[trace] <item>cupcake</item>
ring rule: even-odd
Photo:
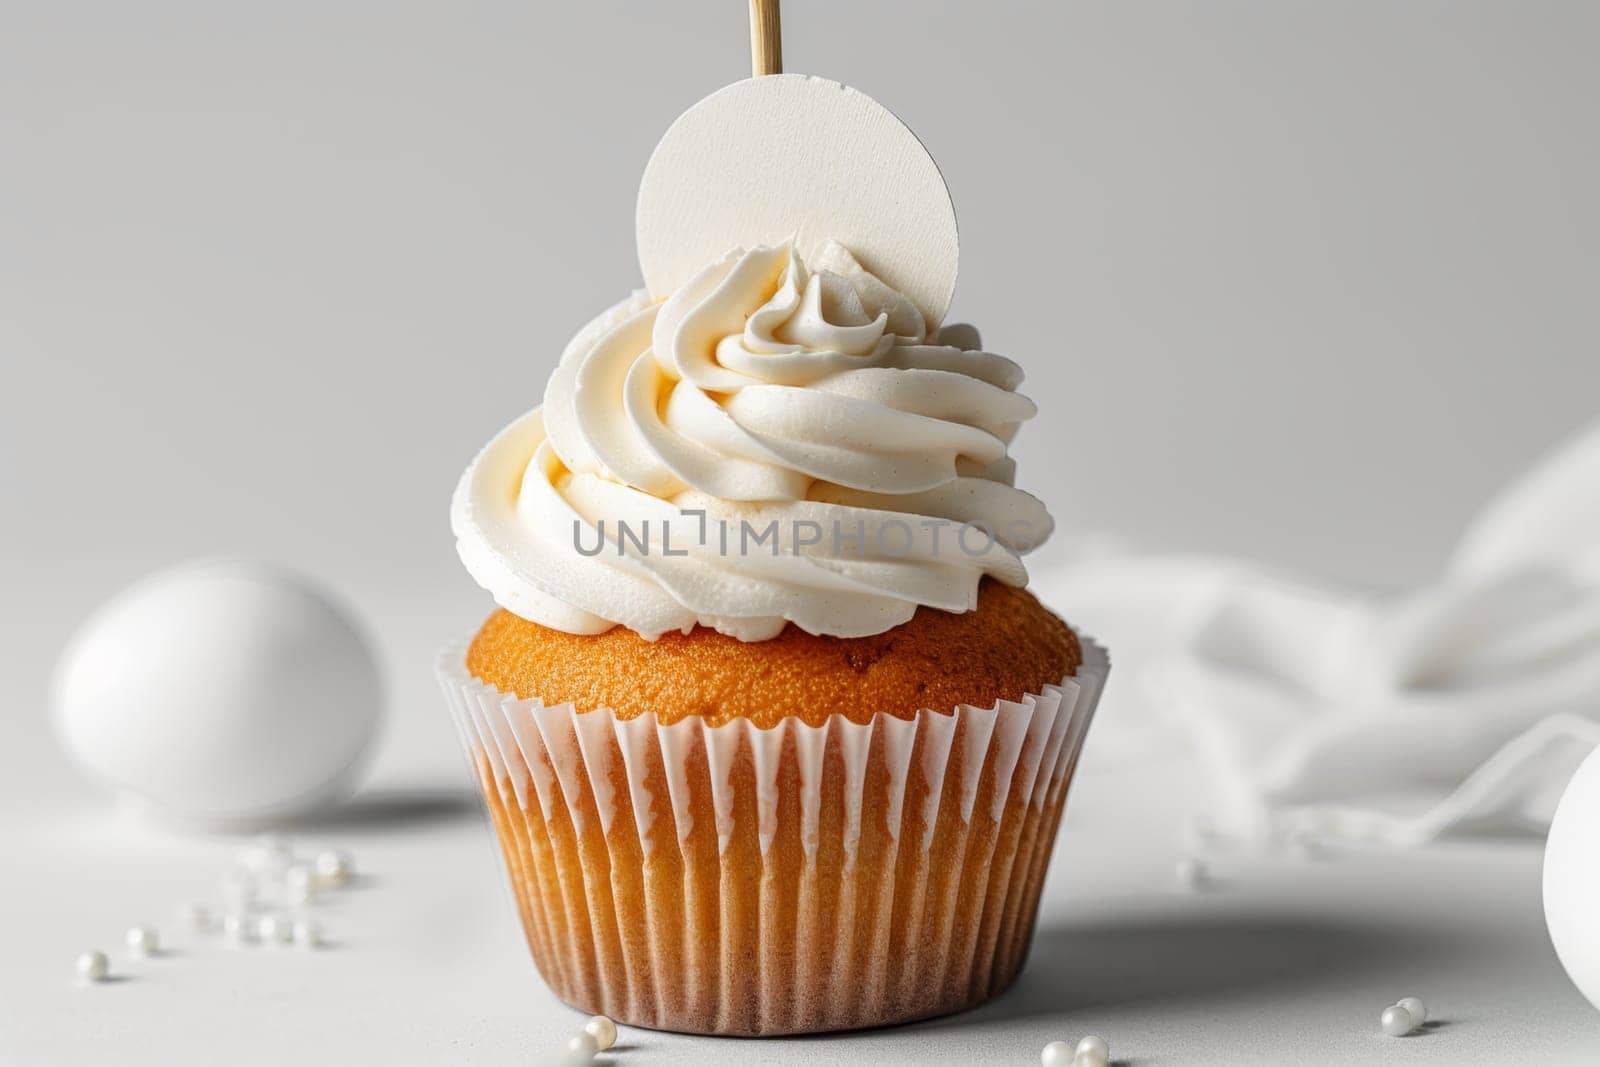
[[[1067,790],[1109,662],[1028,592],[1021,557],[1051,533],[1044,505],[1014,485],[1008,442],[1035,411],[1014,361],[982,350],[970,326],[940,327],[929,307],[862,263],[848,241],[789,240],[726,248],[666,292],[637,293],[596,317],[567,346],[538,406],[496,435],[462,475],[451,508],[460,559],[500,607],[470,640],[444,650],[437,670],[499,843],[526,940],[542,977],[567,1004],[632,1025],[696,1033],[759,1036],[894,1024],[969,1008],[1005,989],[1023,965]]]

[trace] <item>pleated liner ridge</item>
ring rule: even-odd
[[[576,1008],[642,1027],[707,1034],[768,1035],[830,1031],[896,1023],[971,1008],[1003,990],[1022,968],[1070,779],[1109,665],[1105,650],[1084,639],[1085,661],[1074,676],[1020,701],[855,724],[836,714],[818,728],[790,718],[765,731],[744,720],[709,728],[697,717],[662,726],[652,714],[623,720],[604,709],[586,713],[503,694],[466,672],[464,646],[445,649],[437,669],[502,849],[518,910],[536,966],[559,997]]]

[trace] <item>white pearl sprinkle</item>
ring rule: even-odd
[[[109,962],[105,953],[95,950],[78,955],[76,962],[76,972],[81,982],[92,983],[103,981],[109,973]]]
[[[153,928],[142,926],[131,927],[126,933],[125,940],[128,949],[135,955],[144,956],[152,954],[157,950],[158,940],[156,932]]]
[[[263,834],[257,838],[254,844],[242,850],[239,854],[239,860],[242,865],[258,872],[272,872],[288,866],[293,860],[293,848],[288,839],[276,834]]]
[[[258,936],[262,942],[270,944],[279,943],[286,943],[291,940],[293,933],[292,925],[285,916],[275,913],[268,913],[259,917],[257,921],[256,930]]]
[[[1075,1057],[1073,1048],[1064,1041],[1052,1041],[1043,1047],[1040,1057],[1042,1067],[1070,1067]]]
[[[303,864],[296,864],[285,871],[284,878],[285,894],[289,903],[294,906],[303,906],[311,903],[314,898],[317,884],[317,876],[310,866]]]
[[[293,924],[293,939],[296,945],[303,949],[314,949],[321,946],[323,936],[320,924],[312,920],[301,919]]]
[[[584,1067],[592,1062],[595,1054],[598,1050],[594,1036],[586,1032],[579,1032],[571,1037],[561,1048],[559,1063],[560,1067]]]
[[[202,903],[191,901],[181,905],[178,910],[179,921],[189,929],[196,932],[204,932],[209,930],[211,926],[211,915],[209,909]]]
[[[1080,1067],[1108,1067],[1110,1051],[1107,1041],[1098,1035],[1090,1035],[1083,1038],[1075,1048],[1074,1063]]]
[[[327,850],[318,854],[315,860],[315,873],[327,884],[333,886],[342,886],[348,881],[353,871],[353,864],[348,854],[335,850]]]
[[[1383,1033],[1392,1037],[1399,1037],[1409,1033],[1415,1028],[1416,1023],[1410,1012],[1405,1008],[1398,1005],[1393,1005],[1382,1012],[1380,1019],[1380,1026]]]
[[[1205,887],[1211,882],[1209,869],[1203,860],[1193,857],[1185,857],[1178,862],[1175,869],[1176,878],[1179,885],[1183,890],[1194,891]]]
[[[222,924],[224,933],[229,942],[236,945],[243,945],[252,942],[255,938],[255,929],[248,916],[240,912],[230,911],[224,915]]]
[[[1408,996],[1399,1000],[1395,1006],[1403,1008],[1411,1015],[1415,1026],[1419,1026],[1426,1022],[1428,1017],[1426,1006],[1422,1000],[1414,996]]]
[[[584,1028],[585,1032],[593,1038],[598,1051],[604,1051],[610,1048],[615,1044],[617,1037],[617,1027],[613,1020],[603,1015],[599,1015],[589,1019]]]

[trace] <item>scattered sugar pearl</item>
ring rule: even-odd
[[[126,932],[125,941],[128,948],[133,954],[141,956],[151,955],[157,950],[158,942],[156,931],[152,928],[144,926],[136,926],[131,928]]]
[[[211,917],[209,909],[202,903],[190,901],[179,906],[178,913],[179,921],[187,928],[196,932],[205,932],[211,928]]]
[[[230,943],[236,945],[242,945],[247,944],[254,940],[255,930],[248,916],[240,912],[230,911],[224,915],[222,925],[225,936]]]
[[[335,850],[325,850],[317,855],[315,862],[315,874],[327,884],[333,886],[341,886],[347,882],[353,872],[353,865],[347,853]]]
[[[1070,1067],[1075,1057],[1073,1048],[1064,1041],[1052,1041],[1043,1047],[1040,1058],[1043,1067]]]
[[[280,943],[286,943],[291,940],[293,933],[292,925],[285,916],[275,913],[268,913],[259,917],[257,921],[256,932],[261,941],[269,944]]]
[[[617,1027],[613,1020],[603,1015],[592,1017],[584,1027],[585,1032],[593,1038],[598,1051],[604,1051],[610,1048],[615,1044],[617,1037]]]
[[[1097,1035],[1090,1035],[1083,1038],[1076,1047],[1073,1063],[1076,1067],[1107,1067],[1109,1060],[1109,1045],[1105,1039]]]
[[[595,1038],[587,1032],[580,1032],[571,1037],[562,1047],[558,1064],[562,1067],[583,1067],[593,1062],[594,1055],[598,1050]]]
[[[317,877],[309,865],[297,864],[287,869],[284,876],[285,894],[290,904],[297,906],[302,906],[310,903],[314,897]]]
[[[96,983],[105,980],[109,972],[109,961],[104,952],[96,950],[83,953],[76,958],[76,970],[79,980],[85,983]]]
[[[293,862],[293,849],[291,843],[285,838],[276,834],[264,834],[257,838],[254,844],[242,850],[239,855],[240,864],[258,873],[278,871]]]
[[[1196,891],[1204,888],[1210,884],[1210,872],[1204,860],[1193,857],[1185,857],[1178,862],[1175,869],[1176,877],[1179,887],[1187,891]]]
[[[1427,1021],[1428,1015],[1426,1007],[1421,999],[1414,996],[1408,996],[1399,1000],[1395,1006],[1405,1009],[1411,1016],[1415,1026],[1419,1026]]]
[[[292,932],[294,943],[302,949],[314,949],[321,946],[323,938],[322,930],[320,924],[312,920],[303,919],[294,923]]]
[[[1399,1037],[1409,1033],[1415,1028],[1416,1022],[1411,1013],[1405,1008],[1397,1004],[1385,1009],[1382,1013],[1380,1019],[1380,1026],[1384,1034],[1393,1037]]]

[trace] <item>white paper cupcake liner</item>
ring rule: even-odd
[[[439,656],[438,675],[500,842],[527,940],[538,967],[556,993],[574,1006],[631,1024],[692,1032],[751,1035],[825,1031],[906,1021],[974,1006],[1006,987],[1022,966],[1067,789],[1110,663],[1102,647],[1081,638],[1084,660],[1076,674],[1023,699],[853,723],[837,713],[817,728],[791,717],[766,730],[744,719],[713,727],[694,717],[663,726],[652,713],[623,720],[605,708],[585,713],[504,694],[466,672],[464,645],[451,645]]]

